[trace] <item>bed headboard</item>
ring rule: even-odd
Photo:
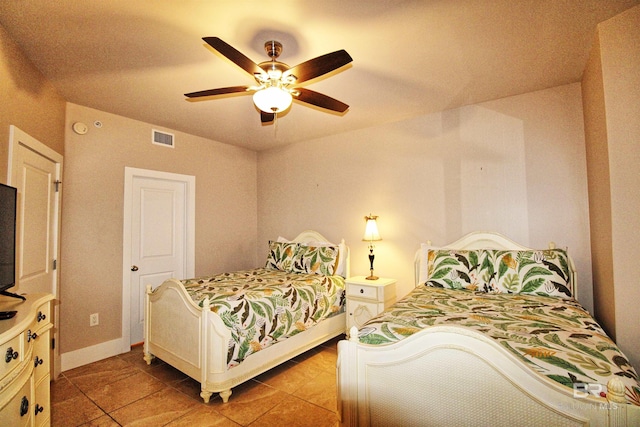
[[[414,265],[415,284],[416,286],[424,281],[425,274],[427,266],[423,262],[423,249],[425,246],[430,248],[462,250],[485,249],[526,250],[530,251],[536,249],[527,247],[517,243],[506,237],[496,232],[480,231],[472,232],[453,242],[446,245],[437,247],[432,245],[430,241],[422,245],[415,254]],[[571,279],[570,287],[573,297],[577,299],[576,278],[576,272],[574,264],[570,256],[569,259],[569,267],[571,271]],[[555,249],[556,247],[555,242],[550,242],[548,248]]]
[[[316,231],[312,230],[306,230],[302,232],[292,240],[294,242],[305,243],[315,242],[332,243],[322,235]]]
[[[350,272],[350,253],[349,248],[345,243],[343,238],[339,244],[331,242],[318,232],[313,230],[306,230],[302,232],[291,241],[301,243],[321,243],[335,245],[339,247],[339,252],[338,265],[335,274],[348,279]],[[285,240],[287,239],[280,238],[278,240]]]

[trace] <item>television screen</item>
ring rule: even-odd
[[[15,285],[15,260],[16,226],[16,209],[17,189],[0,183],[0,292]]]

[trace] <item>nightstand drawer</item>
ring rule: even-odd
[[[347,298],[355,298],[363,300],[367,300],[381,302],[385,302],[391,299],[395,300],[395,287],[396,279],[380,278],[376,280],[368,280],[363,276],[357,276],[346,279],[346,294]]]
[[[350,284],[347,288],[347,295],[350,296],[380,301],[384,301],[384,288],[369,286],[354,284]]]

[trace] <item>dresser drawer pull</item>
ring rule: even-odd
[[[38,366],[43,364],[44,360],[39,358],[40,357],[36,356],[34,362],[34,367],[36,367],[37,368]]]
[[[36,404],[35,409],[35,414],[36,416],[40,413],[44,411],[44,408],[38,404]]]
[[[20,407],[20,415],[21,417],[27,414],[29,409],[29,402],[26,396],[23,396]]]
[[[46,319],[47,316],[40,311],[38,312],[37,321],[39,322]]]
[[[17,359],[19,355],[20,354],[16,351],[15,353],[12,347],[9,347],[7,350],[5,357],[5,361],[6,363],[10,363],[13,360]]]
[[[31,333],[31,330],[28,330],[27,333],[27,342],[31,342],[29,341],[34,340],[38,337],[37,333]]]
[[[364,290],[362,287],[360,290],[361,295],[363,292],[364,294]]]

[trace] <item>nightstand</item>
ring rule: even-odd
[[[347,332],[354,326],[360,328],[365,322],[380,313],[387,307],[394,303],[396,298],[396,279],[384,278],[380,278],[376,280],[368,280],[363,276],[357,276],[346,279],[346,298],[347,320]]]

